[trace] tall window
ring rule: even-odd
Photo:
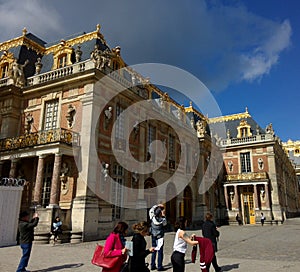
[[[244,153],[240,153],[241,169],[241,171],[242,173],[246,173],[251,172],[251,167],[250,152],[246,152]]]
[[[0,70],[0,77],[1,79],[4,78],[8,77],[9,64],[7,63],[3,63],[5,64],[1,65]]]
[[[115,128],[115,137],[116,139],[115,144],[115,148],[119,150],[124,150],[126,149],[125,132],[125,124],[124,115],[121,115],[121,114],[124,110],[124,108],[119,105],[117,105],[116,108],[116,119],[117,117]]]
[[[169,137],[169,168],[171,169],[175,169],[175,138],[174,136],[170,134]]]
[[[44,130],[48,130],[57,128],[58,116],[58,100],[54,100],[46,102],[45,107],[44,128]]]
[[[51,184],[53,169],[53,163],[51,162],[49,162],[45,164],[44,171],[43,183],[42,192],[41,203],[44,208],[48,206],[50,202]]]
[[[188,144],[186,144],[186,171],[187,173],[191,173],[191,146]]]
[[[121,105],[117,105],[116,110],[117,119],[116,126],[115,125],[116,129],[115,133],[116,137],[116,138],[120,139],[124,139],[125,130],[124,125],[125,121],[124,119],[124,115],[121,115],[121,114],[124,110],[125,109],[120,106]]]
[[[243,127],[245,128],[241,128],[241,137],[247,137],[248,136],[247,129],[248,128]]]
[[[151,144],[156,138],[156,128],[154,126],[150,125],[149,124],[148,131],[147,148],[148,148],[147,153],[147,161],[151,160],[153,163],[155,160],[155,154],[156,150],[154,150],[154,146],[151,145]]]
[[[111,200],[114,205],[112,209],[112,220],[116,220],[121,218],[121,213],[122,209],[121,207],[123,203],[123,187],[122,189],[124,182],[124,168],[117,164],[114,164],[113,169],[113,178],[115,182],[112,185]]]

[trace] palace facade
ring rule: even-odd
[[[226,173],[223,184],[229,220],[232,224],[238,214],[245,224],[254,224],[259,222],[262,212],[266,217],[266,219],[272,223],[284,222],[286,218],[299,215],[300,202],[299,191],[299,186],[294,166],[290,161],[279,138],[275,134],[271,123],[264,130],[258,125],[247,110],[243,113],[230,115],[210,119],[211,128],[216,127],[221,123],[226,125],[227,134],[226,137],[217,137],[218,141],[218,145],[223,154],[224,167],[226,168]]]
[[[97,25],[96,31],[81,33],[53,43],[47,43],[24,29],[21,36],[0,44],[0,173],[2,186],[16,185],[15,180],[26,180],[23,189],[20,209],[40,212],[40,221],[36,233],[36,242],[49,243],[52,220],[57,214],[62,218],[64,232],[60,241],[73,243],[105,238],[117,221],[123,220],[131,224],[141,220],[147,220],[148,209],[155,203],[165,203],[170,228],[178,216],[185,215],[193,227],[199,226],[207,211],[212,211],[218,224],[233,223],[237,212],[241,215],[246,225],[259,222],[260,212],[264,212],[268,219],[283,221],[286,217],[296,215],[299,211],[299,193],[295,171],[273,130],[262,130],[247,113],[209,119],[191,105],[184,107],[125,63],[119,46],[110,48]],[[222,138],[214,133],[221,122],[225,123],[228,135]]]

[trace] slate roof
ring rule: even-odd
[[[243,115],[242,114],[240,115],[238,114],[223,116],[223,122],[210,122],[210,127],[213,132],[214,136],[216,132],[220,132],[216,134],[220,137],[225,138],[227,137],[227,131],[229,130],[231,139],[232,138],[237,138],[238,131],[237,128],[242,120],[245,120],[250,127],[250,130],[253,136],[258,134],[257,133],[257,127],[259,131],[259,134],[265,134],[265,130],[260,127],[258,123],[254,120],[249,113],[245,111],[244,116],[246,115],[248,117],[240,118],[238,117]],[[225,125],[225,133],[223,128],[221,127]],[[209,120],[214,120],[214,118],[213,118]]]

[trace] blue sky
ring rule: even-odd
[[[300,64],[299,59],[300,47],[300,17],[297,13],[300,9],[300,2],[296,0],[239,0],[197,0],[149,1],[127,0],[122,1],[112,0],[108,1],[94,0],[81,1],[77,0],[53,0],[49,1],[29,0],[20,1],[16,0],[4,1],[0,0],[0,42],[21,35],[23,27],[46,41],[51,42],[82,31],[93,31],[99,22],[101,26],[101,30],[110,46],[120,45],[122,49],[122,56],[129,65],[149,62],[169,64],[184,69],[197,77],[209,88],[218,103],[223,115],[244,112],[246,107],[254,118],[263,128],[272,123],[276,134],[284,141],[289,139],[296,140],[300,139],[300,131],[298,110],[300,78]]]

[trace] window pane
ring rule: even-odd
[[[251,165],[250,156],[250,152],[245,152],[247,153],[242,153],[240,154],[241,166],[241,172],[244,173],[251,172]]]
[[[44,131],[45,130],[55,129],[57,127],[58,111],[58,100],[54,100],[46,102],[45,107]]]

